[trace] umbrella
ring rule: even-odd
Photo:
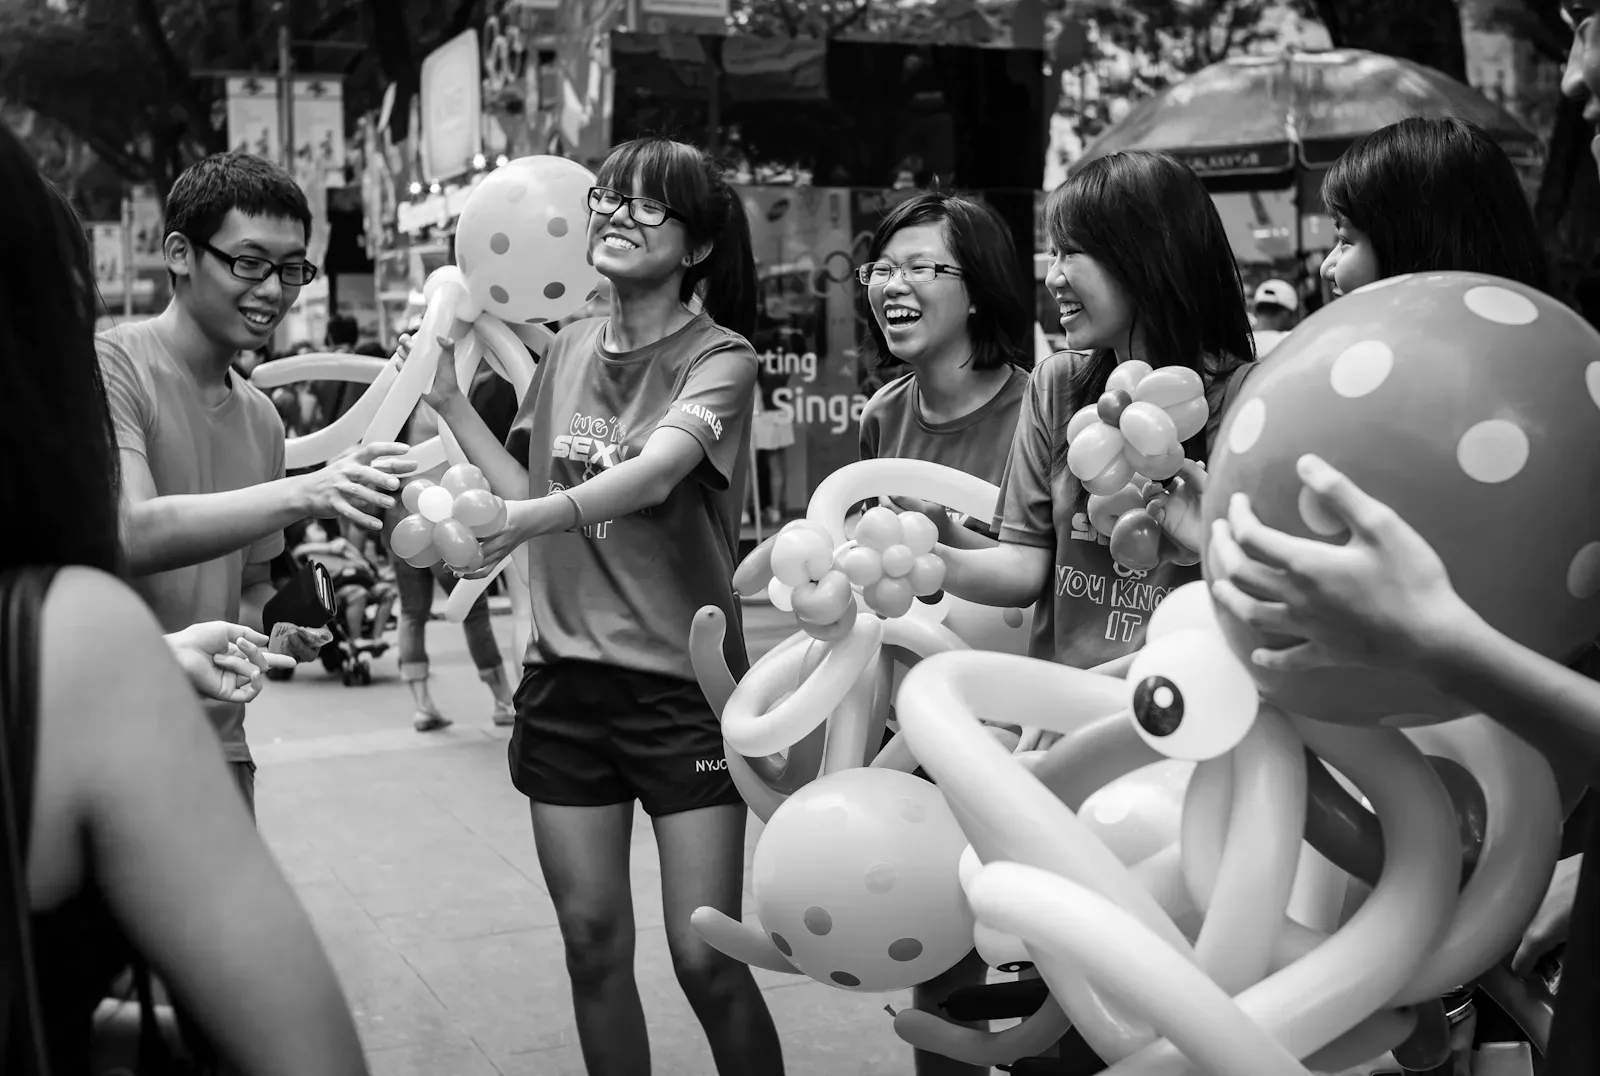
[[[1215,189],[1258,190],[1288,187],[1329,167],[1353,141],[1372,131],[1407,117],[1453,117],[1479,124],[1515,161],[1535,162],[1542,152],[1538,138],[1515,118],[1475,90],[1434,69],[1394,57],[1353,49],[1289,51],[1277,55],[1236,57],[1217,63],[1139,103],[1087,148],[1079,163],[1120,150],[1160,150],[1173,154],[1193,167]]]

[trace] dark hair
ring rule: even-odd
[[[1085,162],[1048,196],[1045,209],[1047,231],[1054,250],[1074,250],[1093,258],[1126,293],[1151,366],[1184,366],[1198,371],[1209,386],[1254,357],[1254,346],[1236,260],[1216,207],[1197,174],[1172,156],[1154,151],[1118,152]],[[1064,427],[1074,409],[1097,401],[1119,359],[1112,349],[1100,349],[1079,365],[1067,382],[1071,398],[1061,417],[1057,465],[1064,465],[1067,448]],[[1203,431],[1184,445],[1190,459],[1206,460],[1207,450]]]
[[[17,522],[0,529],[0,569],[32,564],[85,565],[118,575],[122,564],[119,530],[120,481],[117,450],[94,338],[96,310],[93,263],[83,224],[64,196],[42,178],[25,149],[5,125],[0,126],[0,245],[7,256],[0,260],[0,399],[6,400],[7,420],[0,424],[0,447],[4,453],[4,480],[0,482],[0,518]]]
[[[359,340],[360,334],[360,327],[355,318],[348,315],[339,314],[332,317],[329,322],[326,335],[328,343],[332,346],[348,346],[353,348]]]
[[[749,339],[755,331],[758,289],[749,223],[740,198],[725,180],[723,170],[711,157],[691,145],[659,137],[644,137],[621,144],[605,159],[596,183],[630,193],[636,181],[642,194],[665,203],[684,218],[691,251],[711,242],[711,254],[684,273],[679,299],[688,304],[700,288],[705,311],[720,325]]]
[[[359,355],[382,358],[389,358],[394,352],[390,349],[385,349],[380,342],[374,340],[357,345],[354,349],[355,353]]]
[[[309,242],[312,215],[303,191],[285,169],[260,157],[235,151],[209,156],[192,165],[179,176],[166,197],[164,238],[178,232],[195,242],[208,242],[217,232],[230,211],[237,209],[246,215],[286,219],[300,224]]]
[[[876,262],[895,234],[907,228],[943,222],[952,256],[963,271],[962,279],[975,312],[969,316],[967,328],[972,344],[972,367],[980,371],[1008,365],[1032,368],[1032,314],[1029,283],[1022,275],[1010,228],[985,204],[962,194],[933,192],[919,194],[893,208],[881,221],[870,243],[866,261]],[[883,332],[870,312],[866,288],[860,289],[858,301],[870,334],[863,350],[874,365],[887,365],[894,361]]]
[[[1516,172],[1505,152],[1478,126],[1458,119],[1414,117],[1383,127],[1358,140],[1338,158],[1323,180],[1322,197],[1332,215],[1363,233],[1371,242],[1383,277],[1421,271],[1468,271],[1500,276],[1541,289],[1547,288],[1548,266],[1530,204]]]

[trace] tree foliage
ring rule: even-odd
[[[421,59],[435,46],[481,19],[487,0],[221,0],[8,0],[0,5],[0,96],[75,135],[123,179],[154,184],[163,193],[180,171],[198,157],[225,148],[225,88],[221,79],[204,72],[237,71],[274,72],[278,66],[278,34],[286,19],[293,39],[292,60],[296,70],[344,75],[347,101],[355,112],[376,107],[384,86],[391,81],[400,87],[398,115],[403,123],[406,101],[415,90]],[[330,42],[359,48],[328,48]]]

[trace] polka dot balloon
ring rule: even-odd
[[[826,775],[799,789],[773,813],[756,848],[751,869],[756,914],[771,943],[802,972],[829,985],[862,992],[892,991],[924,982],[952,967],[972,949],[974,922],[959,880],[958,863],[967,841],[940,792],[931,782],[893,769],[855,767]]]
[[[509,323],[551,322],[578,311],[601,281],[588,259],[586,246],[587,190],[596,183],[594,175],[573,160],[543,155],[516,159],[488,174],[470,194],[462,211],[456,237],[457,260],[472,296],[485,311]]]
[[[1386,279],[1341,298],[1300,325],[1246,383],[1220,431],[1203,508],[1207,523],[1224,515],[1233,492],[1244,491],[1264,523],[1289,533],[1339,544],[1347,540],[1339,521],[1305,490],[1294,470],[1304,453],[1319,454],[1416,528],[1442,556],[1456,589],[1489,623],[1525,645],[1557,659],[1569,658],[1600,633],[1600,335],[1568,307],[1528,287],[1501,279],[1466,273],[1425,273]],[[1468,708],[1410,675],[1340,667],[1286,675],[1250,666],[1264,697],[1293,713],[1345,723],[1423,724],[1460,716]],[[1225,636],[1243,659],[1264,640],[1219,609]]]

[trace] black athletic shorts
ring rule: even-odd
[[[532,801],[561,806],[602,806],[638,800],[650,816],[656,817],[695,809],[743,802],[728,772],[720,724],[696,682],[582,661],[568,660],[546,665],[528,665],[514,698],[516,717],[508,752],[512,784]]]

